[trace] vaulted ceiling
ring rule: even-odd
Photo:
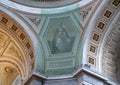
[[[5,0],[1,0],[0,5],[0,44],[0,53],[1,57],[0,59],[1,63],[0,72],[0,76],[4,76],[1,74],[5,73],[5,77],[9,75],[15,70],[13,78],[10,83],[15,79],[18,80],[21,76],[21,80],[24,80],[23,84],[33,73],[42,77],[50,79],[56,77],[54,78],[58,78],[64,76],[69,77],[73,76],[77,72],[81,65],[87,64],[91,66],[91,70],[95,71],[116,82],[120,80],[119,72],[120,74],[120,63],[119,59],[120,43],[119,44],[120,38],[120,0],[69,0],[71,1],[65,0],[56,0],[58,1],[52,0],[48,1],[48,0],[42,1],[44,0],[11,0],[9,1]],[[7,60],[3,62],[2,60]]]

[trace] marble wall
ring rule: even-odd
[[[63,80],[58,80],[46,81],[45,82],[43,85],[77,85],[77,80],[75,79],[71,79],[67,80],[65,79],[61,79]]]
[[[33,80],[29,85],[42,85],[42,83],[41,82],[37,80]]]

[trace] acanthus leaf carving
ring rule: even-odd
[[[89,8],[81,10],[80,13],[81,16],[83,20],[85,20],[92,8],[93,7],[89,7]]]
[[[28,17],[31,22],[38,27],[38,25],[40,24],[40,20],[42,20],[36,17]]]

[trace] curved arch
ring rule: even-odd
[[[23,80],[25,77],[25,71],[23,69],[23,64],[22,66],[17,63],[19,62],[16,62],[10,58],[1,58],[0,60],[0,64],[2,64],[6,63],[14,66],[20,74],[20,75],[22,78]]]
[[[19,47],[18,43],[16,43],[15,39],[13,39],[14,36],[9,36],[10,34],[8,33],[8,30],[4,30],[4,27],[0,26],[0,28],[1,28],[0,31],[2,31],[5,35],[9,36],[10,40],[8,46],[6,47],[6,50],[7,48],[12,49],[15,52],[16,51],[18,55],[13,57],[13,55],[9,55],[5,57],[7,59],[7,58],[9,59],[10,58],[18,62],[20,64],[23,66],[22,68],[24,68],[24,72],[26,70],[27,73],[28,75],[28,69],[25,68],[27,67],[27,62],[26,62],[27,61],[25,57],[25,55],[24,52],[21,51],[23,49]],[[21,55],[20,57],[18,53],[17,50],[20,51]],[[10,44],[14,44],[13,48],[9,47],[9,46],[12,46]],[[1,55],[4,56],[4,53]],[[25,66],[23,64],[25,64]],[[15,48],[14,48],[15,45]],[[1,30],[1,29],[3,29]],[[16,50],[16,49],[18,49]],[[1,58],[0,59],[1,60]],[[19,59],[21,59],[19,60]],[[6,29],[6,28],[5,28]],[[16,44],[17,44],[17,45]]]
[[[9,17],[12,18],[12,19],[15,23],[19,24],[21,27],[20,27],[20,31],[21,29],[24,30],[24,33],[27,33],[27,36],[29,39],[27,39],[31,41],[32,46],[31,46],[32,47],[30,51],[28,51],[28,54],[30,51],[33,51],[33,55],[32,55],[34,59],[33,60],[35,62],[34,60],[35,60],[35,55],[37,57],[40,54],[41,55],[40,53],[41,53],[40,48],[38,48],[39,47],[39,41],[37,41],[37,37],[36,35],[24,21],[22,21],[22,19],[21,19],[17,16],[14,14],[12,12],[1,6],[0,6],[0,10],[4,13]],[[25,54],[24,57],[25,57],[25,59],[27,62],[30,63],[30,62],[28,62],[28,59],[27,58],[28,55],[26,55],[26,53],[23,52],[21,52]],[[30,64],[26,64],[27,66],[26,67],[29,68],[29,66]],[[7,27],[8,29],[10,29],[10,27]],[[28,74],[29,74],[29,72],[27,72],[27,74],[29,76]],[[28,71],[29,69],[26,69]],[[34,70],[33,68],[32,70]],[[7,26],[7,25],[6,26]],[[14,35],[15,36],[15,35]],[[19,40],[19,39],[18,39]],[[25,42],[24,43],[25,43]],[[24,49],[25,50],[25,49]],[[29,49],[28,49],[29,50]],[[31,70],[31,69],[30,69]]]
[[[0,68],[1,72],[0,70],[1,76],[0,74],[1,78],[0,80],[2,81],[0,83],[3,85],[12,85],[12,83],[16,78],[18,75],[22,77],[19,71],[19,69],[14,65],[16,64],[11,62],[7,61],[9,62],[5,61],[2,62],[2,59],[0,62]]]
[[[87,64],[88,63],[87,60],[87,53],[85,52],[88,52],[88,47],[90,42],[90,38],[94,29],[96,29],[94,27],[96,22],[99,17],[97,16],[101,16],[100,15],[102,11],[105,7],[105,5],[110,1],[105,0],[107,1],[103,0],[105,1],[102,1],[100,5],[94,14],[89,24],[87,25],[85,34],[83,40],[84,45],[82,46],[84,46],[83,49],[83,64]]]
[[[106,32],[102,41],[101,47],[100,48],[98,58],[99,56],[99,66],[100,70],[99,68],[101,74],[102,71],[102,65],[101,64],[103,52],[103,48],[106,42],[107,38],[107,37],[110,33],[112,29],[112,25],[116,23],[116,22],[120,16],[120,11],[114,18],[110,25],[109,26]]]

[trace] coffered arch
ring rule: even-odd
[[[88,24],[85,37],[88,36],[85,40],[86,44],[85,42],[84,48],[85,49],[84,52],[85,52],[84,55],[85,56],[87,57],[84,57],[84,61],[86,61],[83,63],[86,63],[90,65],[91,65],[92,70],[98,71],[97,72],[102,74],[102,70],[103,70],[101,66],[101,59],[103,51],[103,47],[105,46],[103,46],[105,39],[106,41],[105,37],[106,35],[109,36],[107,32],[108,30],[110,31],[109,29],[112,23],[112,21],[115,22],[114,19],[117,15],[119,12],[120,8],[120,4],[119,0],[110,0],[108,1],[102,1],[102,2],[94,14],[89,24]],[[86,52],[87,50],[87,54]]]
[[[88,39],[87,37],[86,42],[88,41],[87,45],[85,45],[87,49],[86,48],[87,52],[88,53],[84,55],[86,56],[84,60],[86,60],[85,62],[90,65],[91,65],[92,70],[93,70],[102,74],[105,76],[105,72],[107,76],[107,77],[111,79],[112,80],[111,78],[113,78],[113,80],[116,80],[114,79],[118,77],[117,76],[115,77],[116,73],[114,72],[111,73],[115,73],[115,76],[114,74],[109,74],[109,71],[110,73],[112,69],[113,71],[113,67],[114,67],[118,64],[111,65],[114,64],[110,61],[106,59],[112,57],[108,52],[107,50],[113,51],[113,47],[117,46],[117,44],[119,44],[120,43],[113,44],[113,46],[109,43],[110,44],[106,47],[106,45],[108,42],[111,42],[110,39],[114,41],[115,40],[117,39],[118,41],[119,36],[118,32],[114,29],[112,29],[117,27],[118,26],[114,23],[116,22],[116,19],[118,24],[119,16],[120,4],[119,0],[110,0],[108,1],[102,1],[101,5],[99,7],[92,18],[91,21],[88,26],[87,29],[86,34],[87,32]],[[117,36],[113,38],[115,39],[112,39],[113,34]],[[108,68],[111,66],[112,66],[111,69]],[[110,31],[114,30],[113,31],[113,32]],[[115,56],[116,55],[112,56],[115,57]],[[108,72],[106,71],[107,69],[108,71]],[[114,33],[115,31],[116,33]],[[104,48],[108,48],[106,49]],[[86,52],[86,51],[83,51],[85,52]],[[89,32],[91,33],[88,33]],[[117,56],[117,53],[116,54]]]
[[[0,75],[1,79],[0,80],[0,84],[5,85],[12,85],[14,80],[15,80],[15,79],[19,74],[19,73],[15,66],[9,62],[0,62]]]
[[[57,75],[62,75],[71,74],[76,72],[73,72],[80,69],[78,68],[82,66],[87,66],[89,70],[93,70],[104,75],[104,70],[108,69],[107,68],[103,68],[104,63],[108,60],[105,61],[106,56],[104,56],[104,51],[105,43],[108,43],[109,41],[108,37],[111,32],[111,25],[114,21],[115,23],[115,18],[119,12],[120,8],[119,9],[120,4],[119,0],[81,0],[80,2],[69,5],[65,7],[54,7],[49,9],[49,7],[45,8],[34,7],[20,4],[16,3],[17,0],[12,0],[6,1],[10,3],[8,3],[7,4],[5,0],[0,1],[1,6],[0,10],[1,8],[0,24],[1,28],[0,33],[6,34],[7,38],[2,42],[5,42],[8,39],[7,45],[3,53],[1,53],[1,59],[6,60],[8,59],[12,61],[11,63],[15,62],[17,67],[22,69],[18,70],[17,71],[22,75],[24,80],[30,76],[33,71],[34,68],[35,58],[34,56],[36,56],[36,68],[33,74],[41,76],[47,79],[51,79],[52,77],[51,76]],[[59,28],[63,29],[64,36],[65,36],[68,41],[65,41],[71,46],[61,46],[62,47],[66,47],[61,50],[60,46],[60,44],[58,47],[52,44],[59,42],[60,38],[61,37],[55,37],[53,36],[58,36],[57,33],[60,34],[61,31],[57,29]],[[18,53],[11,53],[10,54],[9,49],[14,51]],[[65,44],[66,45],[68,44],[66,44],[62,42],[61,45]],[[110,66],[111,63],[107,62]],[[112,41],[116,41],[114,38]],[[69,78],[69,75],[65,77]],[[25,73],[28,74],[24,76]],[[46,74],[42,76],[41,74]],[[3,44],[5,43],[1,44],[0,45],[5,45]],[[58,76],[58,80],[60,77]],[[10,11],[6,10],[9,9]],[[109,78],[112,74],[110,76],[108,75]],[[57,51],[54,50],[57,49]],[[16,1],[14,2],[11,1]],[[118,35],[117,38],[119,37]],[[110,51],[112,50],[111,48]],[[22,60],[20,61],[17,60]],[[18,76],[16,79],[17,80]]]
[[[7,63],[6,66],[9,66],[11,64],[12,66],[16,71],[17,72],[16,77],[19,76],[21,77],[23,84],[25,80],[27,80],[28,77],[31,76],[31,75],[34,70],[35,63],[35,59],[34,54],[35,56],[35,51],[34,47],[35,47],[37,46],[34,46],[38,44],[35,44],[36,42],[34,33],[31,33],[30,29],[29,27],[29,31],[27,31],[28,27],[29,26],[26,26],[24,22],[18,18],[18,17],[6,9],[2,7],[0,7],[0,64],[3,64],[0,67],[3,68],[1,67],[5,64],[3,63]],[[14,19],[12,16],[14,15]],[[33,42],[34,39],[34,43]]]
[[[119,21],[120,17],[120,11],[115,17],[111,23],[112,24],[108,27],[110,28],[108,29],[104,38],[103,45],[101,48],[102,48],[101,61],[101,66],[102,72],[101,70],[102,74],[103,74],[108,78],[111,80],[112,80],[119,83],[120,76],[119,74],[120,70],[118,69],[120,69],[119,64],[119,58],[120,60],[119,51],[120,51],[119,44],[120,40],[120,36],[119,32],[120,34],[119,28],[120,30],[120,19]]]

